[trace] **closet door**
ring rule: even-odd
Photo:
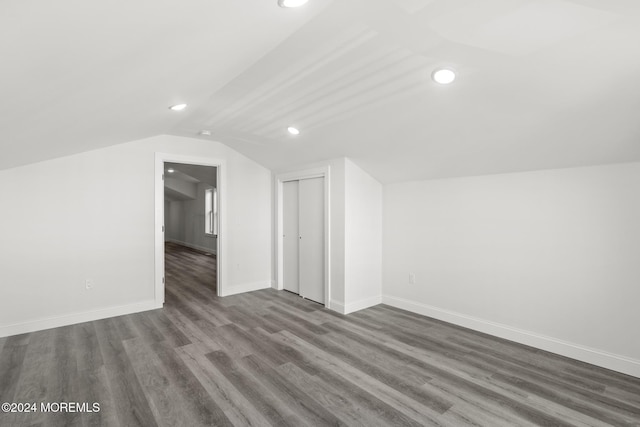
[[[283,285],[284,289],[300,295],[299,282],[299,198],[299,181],[289,181],[283,183],[283,264],[284,270]]]
[[[325,300],[324,277],[324,259],[325,255],[324,244],[324,178],[303,179],[299,181],[299,223],[299,294],[303,297],[324,304]]]

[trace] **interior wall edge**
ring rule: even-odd
[[[341,314],[347,314],[345,305],[340,301],[336,300],[331,300],[328,307],[327,308],[333,311],[335,311]]]
[[[375,296],[358,300],[354,302],[348,303],[344,306],[344,314],[349,314],[368,308],[378,305],[382,303],[382,295],[377,295],[379,296]]]
[[[569,342],[502,324],[477,318],[460,313],[388,295],[383,295],[381,303],[453,324],[536,348],[615,371],[640,378],[640,360],[638,360]]]
[[[89,311],[59,316],[33,320],[9,325],[0,325],[0,337],[5,337],[55,328],[120,316],[158,309],[162,308],[162,304],[158,305],[155,300],[150,300],[141,302]]]
[[[268,280],[236,284],[234,285],[227,285],[224,290],[224,294],[219,295],[224,297],[258,290],[267,289],[272,287],[272,280]]]

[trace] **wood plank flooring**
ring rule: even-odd
[[[312,426],[337,425],[360,426],[608,426],[640,426],[640,379],[634,378],[382,305],[344,317],[289,293],[266,290],[225,298],[214,296],[215,258],[174,245],[167,245],[167,301],[164,309],[0,339],[0,402],[99,402],[101,411],[92,413],[0,413],[0,426]]]

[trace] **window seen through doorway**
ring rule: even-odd
[[[208,235],[218,235],[217,224],[217,218],[218,214],[217,203],[217,189],[215,188],[205,189],[205,233]]]

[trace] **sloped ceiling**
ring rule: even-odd
[[[312,0],[302,9],[279,9],[275,0],[215,1],[115,1],[97,4],[79,1],[11,1],[0,2],[0,54],[9,66],[0,68],[4,102],[0,106],[1,168],[162,133],[220,141],[272,169],[347,155],[383,183],[412,180],[545,169],[640,160],[640,1],[628,0]],[[451,86],[440,86],[430,79],[433,69],[444,66],[456,69],[459,78]],[[188,102],[190,107],[179,114],[165,108],[175,102]],[[292,124],[302,132],[295,138],[285,131]],[[197,135],[205,128],[212,136]]]
[[[187,102],[193,112],[220,89],[303,25],[330,2],[317,2],[304,9],[288,10],[278,7],[276,1],[254,0],[114,0],[102,1],[80,0],[1,0],[0,8],[0,169],[167,133],[186,116],[167,110],[170,105]]]

